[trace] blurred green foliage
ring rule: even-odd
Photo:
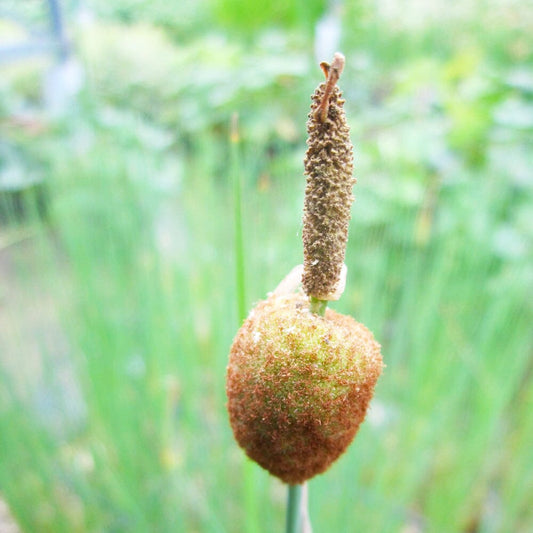
[[[268,2],[259,3],[252,0],[245,0],[238,2],[227,0],[216,1],[210,0],[209,4],[222,26],[253,36],[256,32],[271,27],[278,27],[287,30],[301,29],[311,35],[313,26],[323,13],[327,4],[326,0],[313,0],[307,1],[297,0],[293,2],[285,2],[281,0],[272,0]]]
[[[228,349],[237,327],[232,181],[237,171],[243,178],[246,305],[264,297],[301,258],[300,234],[306,118],[310,94],[322,76],[312,53],[314,24],[324,14],[325,2],[144,2],[96,0],[90,4],[95,19],[75,19],[76,3],[66,3],[76,53],[86,72],[86,87],[64,114],[50,117],[41,107],[41,80],[49,63],[41,60],[7,65],[0,78],[0,266],[7,272],[0,310],[0,490],[24,531],[276,531],[282,528],[285,491],[280,483],[246,463],[234,442],[225,413],[224,375]],[[360,531],[525,532],[533,528],[532,493],[533,304],[533,75],[528,15],[519,2],[443,4],[396,12],[392,3],[343,2],[341,44],[348,61],[341,82],[356,152],[356,199],[347,257],[349,277],[346,293],[336,307],[368,325],[382,344],[387,366],[370,415],[349,451],[328,473],[310,482],[311,516],[315,531]],[[46,15],[35,3],[12,3],[11,11],[44,28]],[[12,21],[0,25],[0,37],[25,34]],[[230,118],[238,113],[239,144],[230,143]],[[38,364],[27,354],[28,336],[40,345]],[[48,328],[37,327],[32,309],[43,309]],[[32,235],[31,253],[22,245]]]

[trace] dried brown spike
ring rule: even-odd
[[[351,207],[353,200],[352,188],[355,181],[353,177],[353,149],[349,136],[349,130],[344,113],[342,95],[336,84],[343,69],[345,61],[343,54],[336,53],[331,65],[324,63],[320,65],[327,78],[316,90],[312,97],[312,102],[307,124],[308,136],[308,148],[304,162],[307,184],[305,194],[303,228],[304,262],[303,287],[306,294],[320,300],[328,300],[339,282],[342,266],[344,261]]]

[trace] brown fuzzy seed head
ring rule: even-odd
[[[304,162],[307,181],[305,194],[303,228],[304,261],[303,288],[307,295],[320,299],[328,299],[328,295],[334,293],[339,280],[345,255],[351,206],[354,199],[352,190],[355,180],[352,175],[353,171],[353,149],[349,136],[349,128],[346,122],[341,92],[336,85],[331,85],[331,74],[327,81],[319,86],[312,97],[312,103],[307,124],[308,136],[308,148]],[[323,105],[326,96],[328,105]],[[323,121],[323,113],[327,112]]]
[[[307,298],[301,293],[272,297],[259,303],[246,320],[237,334],[231,349],[227,375],[227,392],[230,421],[236,440],[250,458],[274,475],[291,484],[298,484],[326,470],[348,447],[363,420],[377,380],[383,367],[379,345],[367,328],[350,317],[328,310],[323,318],[310,312]]]

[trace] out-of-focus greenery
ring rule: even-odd
[[[16,264],[0,292],[0,492],[24,531],[279,531],[284,521],[285,487],[247,462],[233,440],[225,411],[224,380],[228,349],[237,327],[232,180],[238,172],[242,178],[247,306],[265,296],[301,258],[300,229],[304,182],[305,121],[311,93],[322,76],[313,53],[313,26],[324,14],[325,2],[144,2],[95,0],[81,18],[75,3],[65,5],[77,57],[85,69],[86,87],[63,115],[48,116],[40,101],[40,86],[51,58],[2,65],[0,88],[0,266]],[[457,6],[411,2],[401,11],[392,4],[348,1],[341,5],[341,48],[348,60],[341,82],[356,152],[356,200],[346,260],[350,272],[346,293],[335,307],[369,326],[382,344],[386,367],[369,416],[348,452],[326,473],[310,482],[310,513],[315,531],[527,532],[533,528],[533,416],[533,183],[532,174],[533,88],[531,18],[522,2],[467,2]],[[47,22],[37,3],[11,3],[8,11],[43,28]],[[22,35],[19,25],[3,20],[0,36]],[[238,112],[239,142],[230,142],[230,118]],[[34,328],[36,310],[44,314],[51,331]],[[37,360],[27,354],[28,335],[40,348]],[[9,288],[27,286],[30,297]]]

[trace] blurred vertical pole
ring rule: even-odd
[[[240,153],[240,139],[238,127],[238,114],[234,113],[231,120],[230,133],[230,140],[231,150],[230,169],[233,186],[234,234],[236,288],[239,328],[246,317],[245,252],[243,232],[242,207],[242,181]],[[259,533],[258,497],[256,487],[256,466],[248,459],[244,463],[243,475],[244,495],[243,493],[245,518],[244,522],[245,526],[244,530],[248,533]]]
[[[56,53],[58,61],[62,61],[66,60],[70,52],[69,44],[66,38],[59,0],[48,0],[48,4],[50,17],[50,27],[53,38],[56,44]]]
[[[339,51],[340,41],[341,41],[342,23],[341,17],[342,13],[342,5],[341,0],[330,0],[326,9],[323,15],[316,24],[315,29],[315,41],[314,45],[315,51],[315,57],[318,63],[333,57],[334,53]]]
[[[82,66],[73,56],[69,39],[67,37],[59,0],[47,0],[49,10],[51,39],[54,45],[55,63],[50,67],[45,75],[43,87],[44,99],[47,110],[53,116],[61,115],[70,110],[75,99],[83,85],[84,75]]]

